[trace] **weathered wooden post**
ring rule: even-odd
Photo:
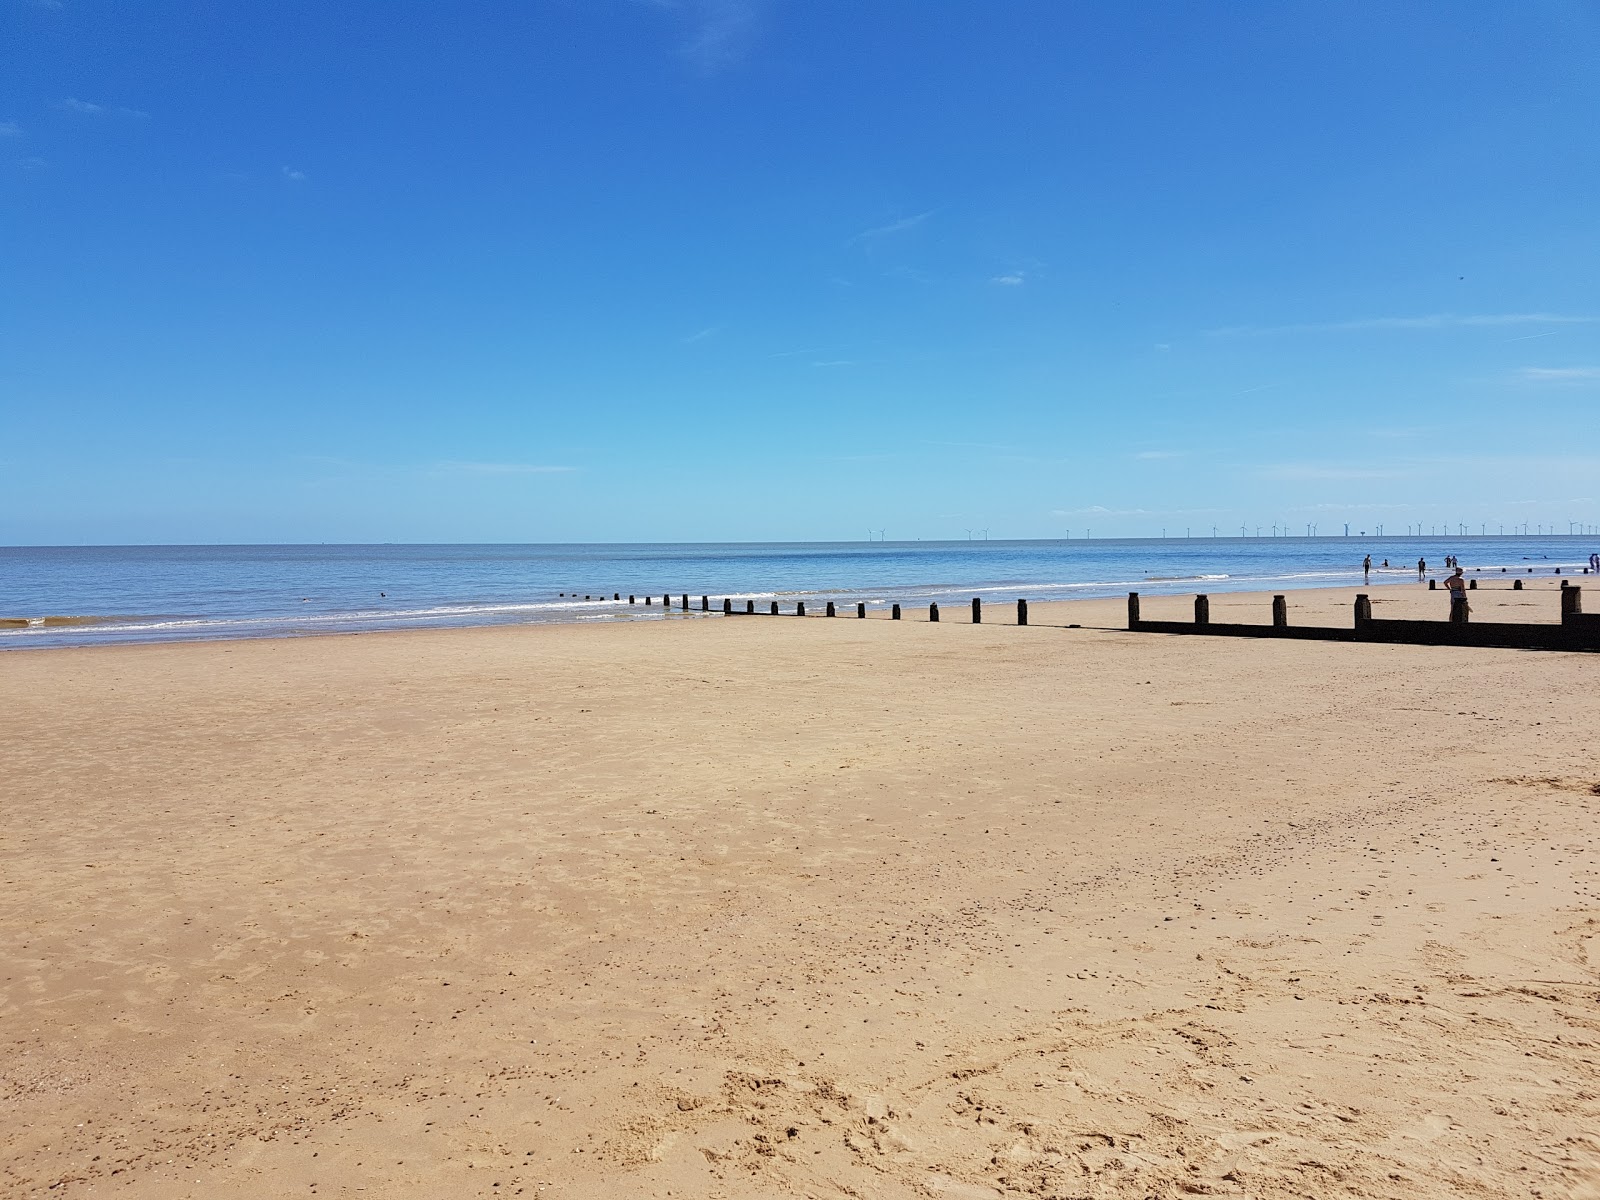
[[[620,593],[614,593],[613,597],[614,601],[620,601]]]
[[[1428,582],[1429,590],[1437,590],[1437,580],[1430,578]]]
[[[901,619],[901,606],[896,602],[892,607],[891,615],[891,619],[897,621]]]
[[[1195,621],[1196,626],[1205,626],[1210,624],[1209,601],[1209,596],[1205,594],[1197,594],[1194,601]]]
[[[1471,590],[1477,590],[1478,586],[1478,580],[1475,578],[1468,580],[1468,588]]]
[[[930,623],[938,623],[940,619],[939,615],[939,611],[937,603],[930,603],[929,610],[929,619]]]
[[[1028,605],[1026,599],[1019,599],[1017,602],[1017,624],[1025,627],[1028,623]]]
[[[806,614],[805,605],[803,601],[797,602],[796,615],[803,618]]]
[[[981,623],[982,617],[980,598],[974,597],[971,603],[972,615],[972,623],[975,624]]]
[[[857,607],[857,619],[866,619],[866,606],[864,602],[858,602]]]
[[[732,611],[732,602],[731,598],[724,598],[723,603],[722,610],[725,615],[731,615]]]
[[[591,600],[591,595],[587,594],[583,597],[587,601]]]
[[[831,600],[826,603],[825,615],[830,618],[835,617],[836,615],[835,603]]]
[[[1358,627],[1362,622],[1372,620],[1372,607],[1370,597],[1365,594],[1359,594],[1355,597],[1354,608],[1354,618]]]
[[[628,602],[631,605],[636,603],[636,599],[634,595],[630,594]]]
[[[771,615],[779,615],[779,607],[778,602],[775,600],[770,603],[770,611]]]
[[[672,607],[672,599],[670,594],[663,596],[663,607],[669,609]]]
[[[1464,591],[1451,593],[1450,604],[1449,622],[1453,624],[1468,624],[1470,607]]]
[[[1140,621],[1140,598],[1138,592],[1129,592],[1128,597],[1128,627],[1130,631],[1138,628]]]
[[[701,612],[709,611],[709,600],[707,596],[703,595],[701,598]]]
[[[1513,590],[1523,590],[1523,579],[1517,578],[1513,580]]]
[[[1274,595],[1272,602],[1272,625],[1277,628],[1285,628],[1288,624],[1286,599],[1285,595]]]
[[[644,602],[646,606],[650,606],[652,603],[652,596],[647,595]]]
[[[751,614],[755,613],[754,600],[747,600],[746,605],[746,613]]]
[[[681,594],[681,611],[689,611],[689,596],[686,594]]]
[[[1561,614],[1564,622],[1569,616],[1575,617],[1582,614],[1582,587],[1566,587],[1561,594]]]

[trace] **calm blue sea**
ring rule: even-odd
[[[379,545],[0,548],[0,648],[321,634],[419,627],[603,620],[622,615],[661,618],[663,594],[764,599],[865,601],[873,605],[983,596],[986,600],[1044,600],[1162,592],[1275,590],[1359,583],[1362,554],[1394,564],[1373,581],[1414,579],[1419,555],[1436,568],[1452,553],[1467,567],[1578,571],[1599,546],[1577,537],[1397,538],[1279,538],[641,545]],[[626,603],[629,594],[657,597],[651,609]]]

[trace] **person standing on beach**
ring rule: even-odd
[[[1466,584],[1462,568],[1457,566],[1452,575],[1446,578],[1445,585],[1450,601],[1452,613],[1457,603],[1467,605]]]
[[[1419,583],[1425,577],[1426,569],[1426,563],[1425,559],[1419,557],[1417,566]]]
[[[1364,559],[1363,565],[1364,583],[1370,582],[1370,575],[1372,568],[1372,561],[1369,553]]]

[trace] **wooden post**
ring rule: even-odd
[[[613,596],[614,601],[620,601],[620,593],[614,593],[614,598]]]
[[[746,605],[746,613],[751,614],[755,613],[754,600],[747,600]]]
[[[1453,624],[1464,624],[1468,623],[1470,607],[1464,592],[1451,594],[1449,621]]]
[[[1513,580],[1513,590],[1523,590],[1523,579],[1517,578]]]
[[[939,615],[939,611],[937,603],[930,603],[929,610],[929,619],[930,623],[938,623],[940,619]]]
[[[731,615],[732,611],[732,603],[731,598],[725,598],[723,601],[723,605],[722,610],[725,615]]]
[[[701,598],[701,612],[709,611],[709,601],[707,596],[703,595]]]
[[[1194,605],[1195,611],[1195,625],[1204,627],[1210,623],[1209,604],[1209,597],[1205,594],[1195,595]]]
[[[1567,587],[1561,594],[1561,613],[1564,621],[1568,616],[1576,616],[1582,614],[1582,587]]]
[[[826,607],[825,615],[830,618],[835,617],[836,615],[835,603],[831,600],[827,602]]]
[[[1028,623],[1028,607],[1026,599],[1019,599],[1017,602],[1017,624],[1025,627]]]
[[[1138,628],[1140,621],[1140,597],[1138,592],[1129,592],[1128,597],[1128,627],[1130,631]]]
[[[981,623],[982,617],[980,598],[974,597],[971,603],[972,615],[972,623],[975,624]]]
[[[803,601],[797,603],[796,615],[803,618],[806,614],[805,605]]]
[[[775,600],[770,603],[770,611],[771,615],[778,615],[779,611],[779,607],[778,602]]]
[[[672,600],[670,594],[663,596],[663,607],[670,609],[672,605]]]
[[[1437,590],[1437,580],[1429,578],[1428,582],[1429,590]]]
[[[1478,580],[1475,578],[1468,580],[1468,586],[1469,590],[1477,590],[1478,586]]]
[[[1370,597],[1365,594],[1358,594],[1355,599],[1354,606],[1354,617],[1358,627],[1362,621],[1372,621],[1372,609]]]
[[[652,596],[647,595],[644,602],[646,606],[650,606],[652,603]]]
[[[634,595],[630,594],[628,602],[631,605],[636,603],[636,599]]]
[[[1288,624],[1286,600],[1285,595],[1274,595],[1272,602],[1272,623],[1274,627],[1285,628]]]
[[[901,619],[901,606],[896,602],[892,607],[891,615],[891,619],[897,621]]]
[[[864,602],[858,602],[857,607],[857,615],[858,619],[866,619],[866,606]]]

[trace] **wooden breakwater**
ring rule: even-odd
[[[1397,644],[1556,650],[1600,650],[1600,615],[1582,612],[1582,589],[1564,585],[1560,591],[1561,623],[1472,622],[1465,595],[1453,600],[1448,620],[1373,618],[1370,596],[1360,593],[1355,599],[1351,627],[1289,625],[1285,595],[1272,597],[1272,624],[1212,623],[1208,595],[1194,596],[1194,621],[1147,620],[1141,616],[1139,592],[1128,593],[1128,626],[1129,631],[1189,635],[1268,638]]]

